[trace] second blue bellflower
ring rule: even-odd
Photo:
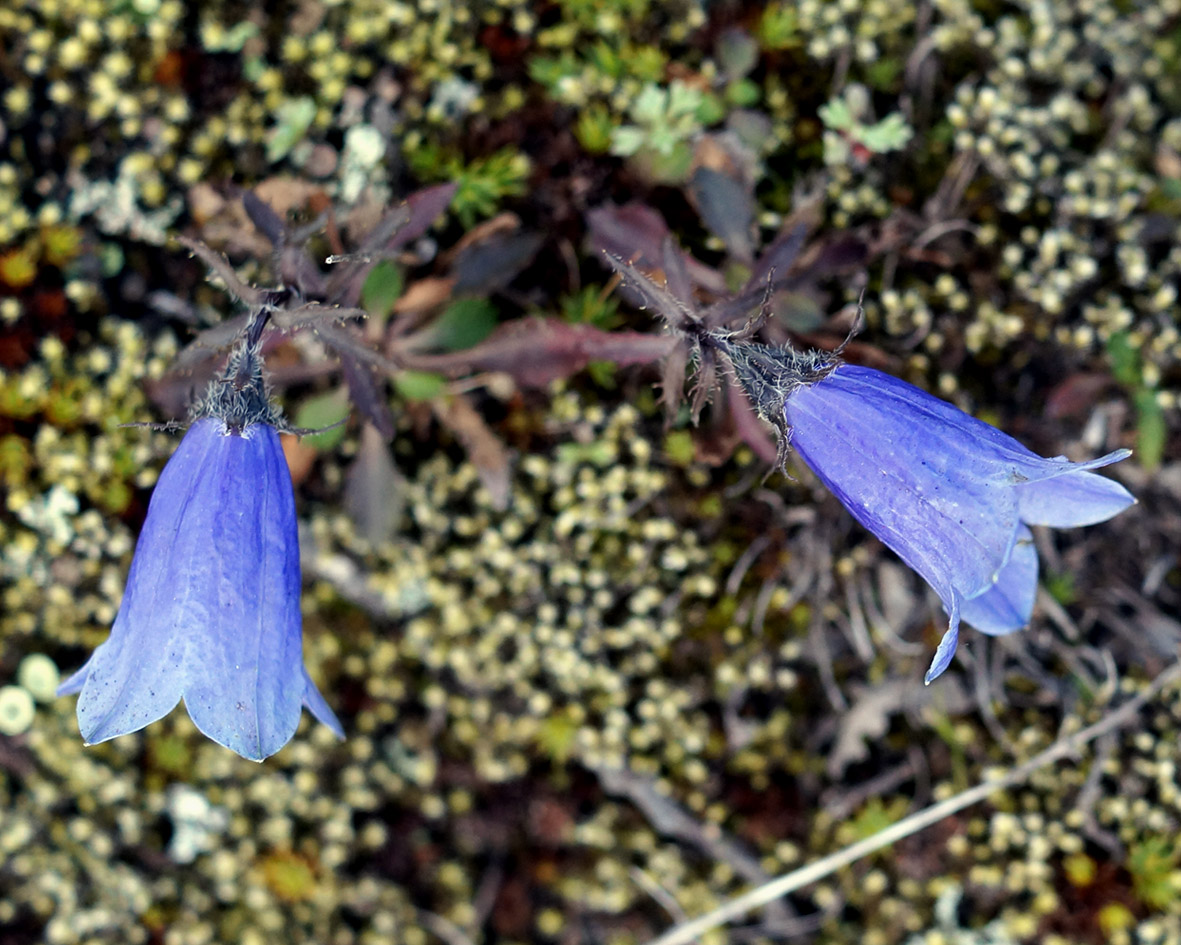
[[[1103,522],[1136,502],[1121,484],[1090,471],[1130,456],[1125,448],[1082,463],[1038,456],[1002,431],[903,381],[873,369],[755,344],[726,344],[738,377],[762,414],[854,516],[931,585],[942,601],[950,620],[925,678],[928,683],[945,671],[955,653],[961,620],[992,636],[1016,631],[1029,623],[1036,597],[1038,562],[1028,525],[1071,527]]]

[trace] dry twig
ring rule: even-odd
[[[1131,722],[1139,711],[1167,687],[1181,680],[1181,662],[1175,662],[1157,676],[1145,690],[1097,722],[1068,737],[1061,738],[1044,751],[995,780],[987,781],[916,813],[867,838],[806,866],[777,878],[693,920],[678,925],[653,941],[648,945],[687,945],[709,931],[774,902],[786,895],[818,881],[874,852],[914,834],[1004,789],[1023,782],[1037,770],[1075,754],[1088,743]]]

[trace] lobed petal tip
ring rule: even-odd
[[[55,692],[55,697],[62,697],[80,692],[86,681],[88,669],[85,664],[69,677],[60,683]]]
[[[125,729],[110,724],[109,718],[103,718],[100,722],[83,730],[80,719],[80,732],[84,745],[88,747],[93,746],[126,734],[131,734],[139,729]]]
[[[313,681],[305,668],[304,673],[305,686],[303,700],[303,705],[313,716],[317,720],[324,725],[342,742],[346,737],[343,727],[338,718],[326,701]]]
[[[924,684],[929,685],[947,669],[953,659],[958,643],[958,619],[956,619],[943,636],[938,646],[930,666],[924,677]]]

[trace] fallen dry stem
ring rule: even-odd
[[[1022,782],[1037,770],[1075,753],[1092,741],[1130,722],[1141,709],[1169,685],[1181,679],[1181,662],[1176,662],[1160,673],[1146,689],[1095,723],[1070,736],[1060,739],[1044,751],[998,778],[984,782],[957,795],[915,813],[871,836],[806,866],[768,882],[695,919],[679,924],[647,945],[687,945],[708,931],[745,915],[803,887],[818,881],[870,854],[909,836],[962,810],[1000,790]]]

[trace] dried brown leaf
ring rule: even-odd
[[[423,278],[409,284],[398,299],[393,308],[394,313],[398,315],[418,314],[439,307],[451,299],[454,283],[454,278],[432,277]]]
[[[494,508],[501,511],[507,508],[511,492],[510,454],[506,446],[487,425],[469,399],[460,393],[432,401],[432,406],[439,421],[453,433],[464,448],[482,483],[489,493]]]

